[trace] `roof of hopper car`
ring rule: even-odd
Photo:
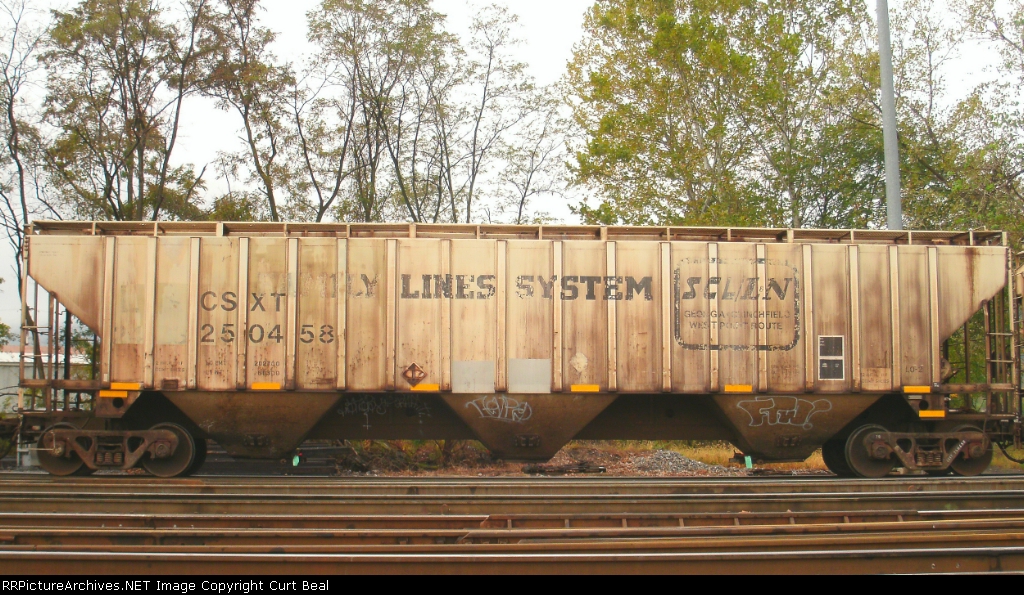
[[[51,235],[156,236],[315,237],[362,238],[504,239],[662,241],[758,242],[926,244],[935,245],[1007,245],[1005,232],[992,230],[946,231],[851,229],[813,229],[714,227],[644,226],[486,225],[462,224],[253,222],[109,221],[42,221],[31,223],[29,233]]]

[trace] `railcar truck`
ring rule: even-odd
[[[802,461],[819,448],[828,467],[840,476],[881,477],[896,468],[976,476],[990,465],[994,445],[1020,444],[1019,297],[1014,290],[1014,259],[1002,232],[469,225],[37,221],[25,230],[20,398],[21,440],[47,472],[61,475],[140,466],[158,477],[185,476],[201,466],[210,439],[234,457],[280,459],[311,439],[476,439],[504,460],[546,461],[571,439],[727,440],[755,461]],[[89,366],[66,366],[76,349],[67,338],[71,320],[88,335]]]

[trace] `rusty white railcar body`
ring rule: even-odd
[[[36,442],[42,466],[58,474],[141,465],[158,475],[184,475],[201,464],[208,437],[237,457],[281,458],[309,439],[478,439],[502,459],[544,461],[571,439],[723,439],[758,461],[797,461],[822,448],[827,465],[839,474],[879,476],[898,466],[935,472],[981,473],[991,460],[992,443],[1020,440],[1012,258],[1003,233],[612,227],[543,227],[350,224],[35,222],[27,231],[22,390],[23,434]],[[94,378],[70,378],[37,360],[60,361],[59,310],[63,307],[98,336]],[[984,340],[985,375],[950,385],[949,341],[959,329],[967,342]],[[967,322],[984,310],[984,336],[970,336]],[[34,283],[51,299],[39,304]]]

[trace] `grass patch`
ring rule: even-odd
[[[483,475],[496,476],[521,474],[523,464],[494,460],[487,449],[478,441],[426,441],[393,440],[389,441],[358,441],[345,443],[346,451],[336,459],[339,471],[380,473],[392,475],[446,474],[455,475]],[[599,465],[609,465],[609,473],[629,474],[628,462],[635,457],[659,451],[673,451],[689,459],[709,465],[738,469],[743,466],[731,461],[737,450],[732,444],[722,441],[573,441],[566,445],[551,462],[554,466],[584,462]],[[755,468],[784,472],[819,472],[828,471],[818,450],[803,462],[755,464]],[[1009,461],[997,447],[993,457],[992,470],[1002,472],[1024,472],[1024,465]],[[1011,450],[1010,454],[1016,458],[1024,458],[1024,453]]]
[[[992,464],[990,468],[1002,471],[1013,471],[1017,472],[1024,471],[1024,465],[1015,462],[1008,459],[998,447],[994,445],[994,454]],[[1024,450],[1019,450],[1012,448],[1006,449],[1010,455],[1018,459],[1024,459]]]

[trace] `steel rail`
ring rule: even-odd
[[[1024,475],[986,476],[971,478],[938,478],[920,477],[873,480],[843,480],[832,478],[788,477],[783,479],[739,478],[583,478],[569,477],[547,478],[387,478],[225,477],[202,477],[185,479],[159,480],[146,476],[95,476],[87,478],[60,478],[23,474],[0,474],[0,485],[5,493],[39,490],[85,490],[93,493],[130,491],[134,494],[201,491],[205,494],[276,494],[285,492],[292,495],[344,492],[348,494],[392,494],[447,495],[528,494],[532,493],[555,494],[657,494],[760,493],[764,492],[781,493],[850,493],[908,491],[934,492],[1024,488]]]
[[[307,529],[340,530],[401,529],[430,530],[453,529],[553,529],[568,528],[695,527],[794,526],[832,524],[968,521],[991,519],[1024,520],[1024,509],[957,510],[918,511],[897,509],[877,511],[840,511],[761,513],[692,513],[656,514],[631,513],[486,515],[268,515],[220,514],[151,514],[118,512],[98,513],[0,513],[0,530],[9,533],[21,529],[100,528],[168,530],[181,528],[196,529]]]
[[[759,536],[766,539],[798,535],[824,538],[829,536],[844,539],[848,536],[867,536],[876,543],[891,544],[884,536],[911,536],[931,542],[958,543],[949,535],[996,537],[1014,543],[1024,540],[1024,518],[973,521],[934,521],[924,522],[744,526],[726,527],[663,527],[471,530],[461,529],[378,529],[374,530],[300,529],[158,529],[95,528],[83,529],[24,528],[0,528],[0,547],[7,549],[19,547],[92,546],[108,547],[128,544],[147,548],[169,545],[195,545],[210,548],[272,544],[276,547],[293,546],[365,546],[369,545],[537,543],[566,544],[587,540],[623,542],[641,540],[665,547],[670,543],[683,544],[687,541],[667,541],[691,539],[689,546],[703,548],[708,537]]]
[[[155,545],[147,544],[125,545],[70,544],[12,545],[0,549],[0,559],[5,552],[74,552],[156,554],[165,553],[274,554],[457,554],[502,553],[513,555],[528,553],[612,553],[616,552],[651,553],[691,553],[783,551],[825,549],[837,551],[874,549],[879,550],[966,547],[1024,547],[1024,533],[993,530],[988,532],[954,531],[929,533],[901,532],[850,535],[843,534],[783,536],[735,536],[658,539],[612,539],[524,540],[512,543],[456,544],[439,543],[318,545],[284,543],[277,545],[235,544],[199,545],[186,542]]]
[[[979,547],[879,549],[873,548],[842,550],[810,548],[785,551],[649,552],[628,551],[567,553],[391,553],[387,554],[325,553],[259,553],[243,554],[196,552],[164,553],[63,551],[0,551],[0,571],[24,574],[52,574],[56,572],[74,574],[114,573],[128,575],[232,573],[250,575],[275,574],[524,574],[577,573],[768,574],[900,573],[1024,571],[1024,547]]]
[[[952,531],[928,533],[909,532],[780,536],[730,536],[653,539],[603,538],[596,539],[536,540],[526,539],[513,543],[442,543],[310,545],[306,544],[254,545],[225,544],[210,546],[191,544],[129,545],[63,544],[23,544],[4,546],[0,553],[8,551],[130,553],[198,553],[263,554],[284,553],[291,554],[310,553],[359,554],[406,553],[429,554],[462,553],[558,553],[642,551],[655,552],[768,551],[815,548],[844,549],[910,549],[920,547],[965,547],[971,544],[992,547],[1008,547],[1022,545],[1024,533],[993,530],[987,532],[967,531]]]
[[[94,481],[19,479],[0,482],[0,567],[8,572],[227,573],[532,572],[972,572],[1024,569],[1024,482],[1021,478],[915,479],[848,483],[832,492],[827,482],[735,481],[725,483],[658,480],[639,482],[582,479],[421,481],[405,479],[370,482],[293,479],[263,483],[254,478],[159,481],[118,477]]]
[[[46,491],[0,494],[0,510],[15,512],[103,512],[111,510],[157,514],[175,513],[248,514],[453,514],[604,513],[610,511],[648,513],[718,512],[723,513],[739,511],[762,512],[901,509],[916,508],[942,508],[965,509],[1020,508],[1024,503],[1024,490],[993,490],[945,492],[880,492],[856,494],[802,494],[776,493],[725,495],[658,494],[592,495],[571,496],[558,494],[504,495],[348,495],[344,494],[315,496],[282,494],[249,496],[174,492],[137,496],[129,492],[115,495],[80,491],[57,495]]]

